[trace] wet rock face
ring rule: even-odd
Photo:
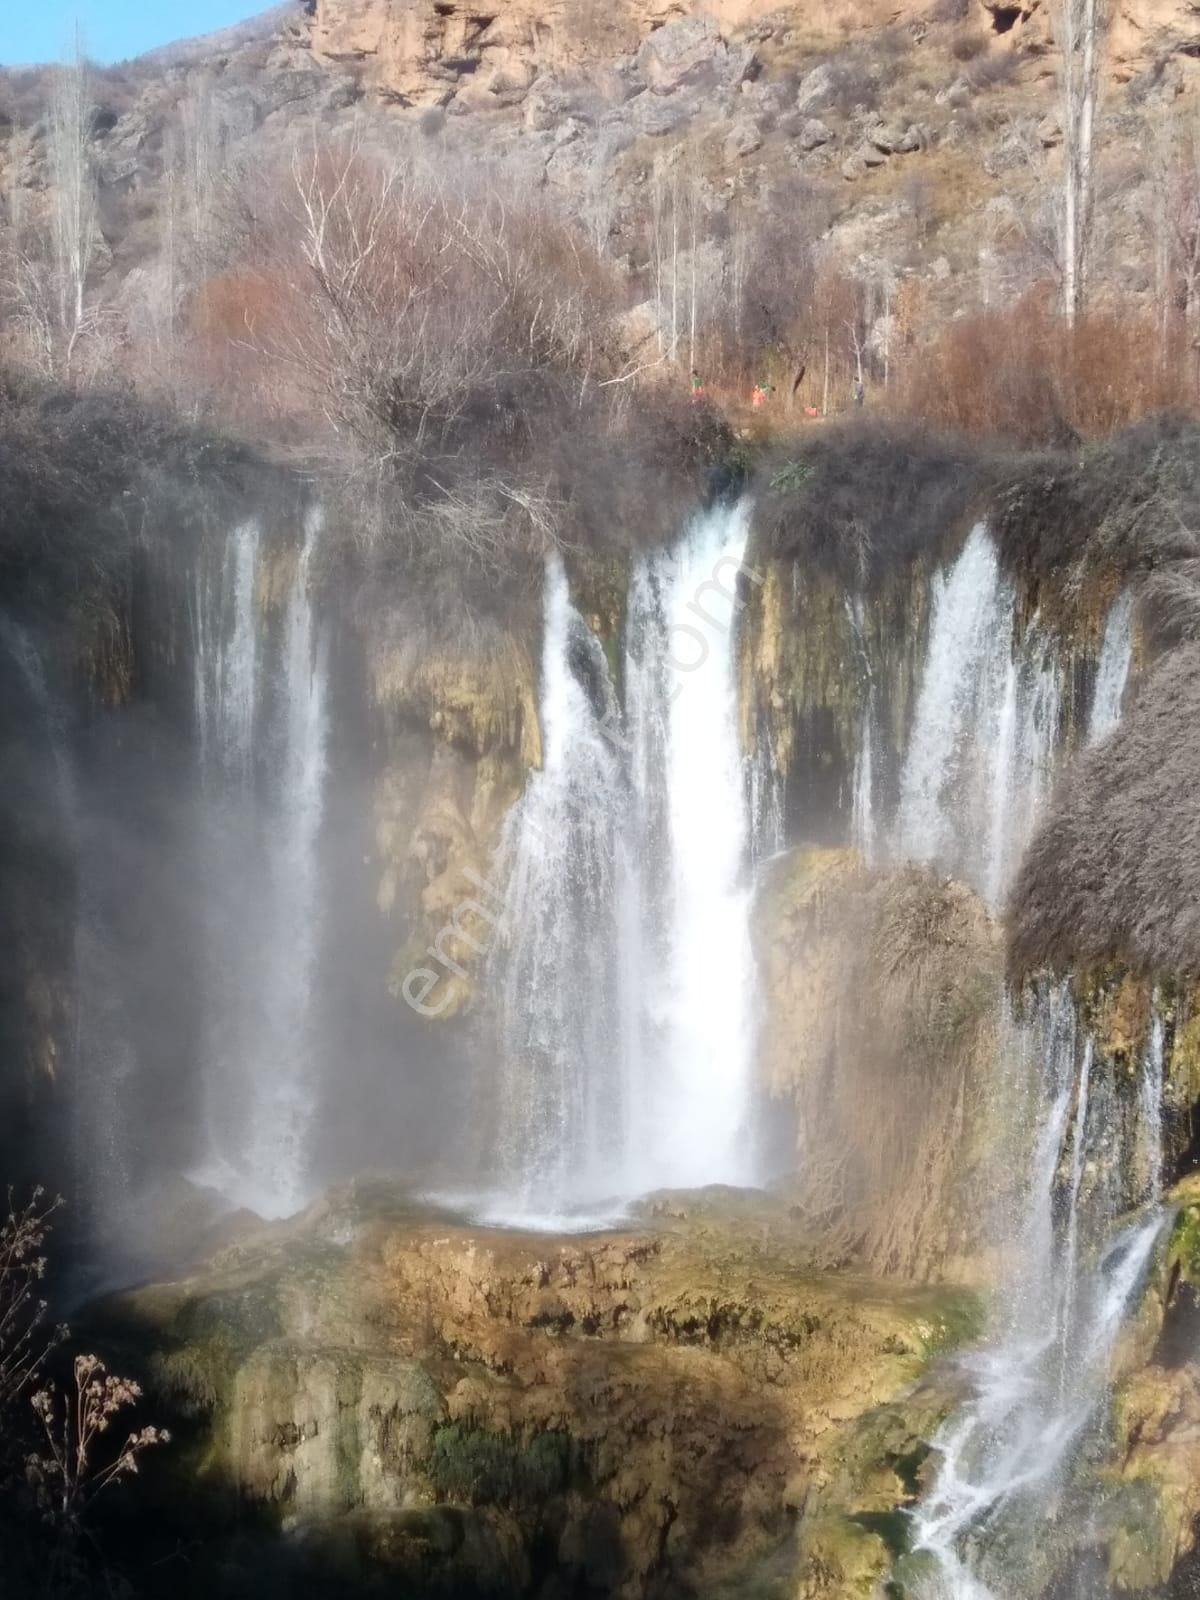
[[[251,1233],[191,1278],[122,1295],[97,1315],[106,1335],[137,1350],[158,1410],[181,1416],[196,1442],[157,1491],[166,1518],[192,1515],[204,1484],[233,1488],[238,1504],[300,1533],[322,1561],[356,1561],[425,1582],[534,1594],[549,1575],[599,1594],[637,1596],[741,1580],[764,1564],[797,1566],[796,1517],[809,1496],[846,1477],[846,1440],[859,1418],[908,1394],[930,1351],[970,1323],[969,1297],[889,1288],[822,1270],[781,1203],[717,1192],[662,1199],[641,1222],[616,1232],[571,1238],[496,1233],[429,1212],[386,1184],[341,1191],[299,1220]],[[234,1525],[225,1499],[210,1531],[217,1545]]]

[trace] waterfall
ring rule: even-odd
[[[995,548],[984,524],[976,525],[949,573],[935,575],[928,651],[901,775],[900,796],[891,845],[894,857],[934,864],[969,880],[993,906],[1000,904],[1052,784],[1061,736],[1062,672],[1050,634],[1034,618],[1019,641],[1015,638],[1013,586],[1001,573]]]
[[[896,853],[906,859],[958,867],[961,848],[954,812],[955,791],[970,774],[971,761],[995,746],[992,710],[1006,682],[1011,647],[1012,597],[1001,575],[996,550],[984,524],[975,525],[950,573],[935,575],[929,648],[902,774],[895,843]]]
[[[869,866],[875,857],[874,783],[873,747],[875,711],[875,687],[864,634],[865,608],[861,595],[847,600],[847,608],[867,684],[860,720],[859,734],[852,779],[851,828],[852,842]]]
[[[669,682],[665,780],[670,878],[664,924],[668,929],[662,1056],[654,1080],[657,1092],[652,1135],[662,1183],[676,1185],[748,1182],[752,1168],[747,1117],[752,1065],[754,970],[749,927],[751,887],[745,870],[749,835],[738,729],[734,636],[734,582],[742,563],[748,531],[749,502],[722,508],[696,520],[673,562],[662,561],[660,576]],[[633,638],[633,648],[649,646],[643,618],[642,639]]]
[[[254,724],[260,689],[260,611],[255,592],[260,540],[259,524],[252,521],[235,528],[227,544],[219,582],[200,562],[195,577],[192,621],[194,701],[201,769],[205,777],[211,775],[210,756],[214,751],[218,768],[250,781],[254,757]]]
[[[309,514],[291,580],[278,650],[273,650],[256,592],[261,538],[253,522],[233,530],[218,571],[196,579],[193,622],[195,710],[206,811],[201,829],[200,891],[204,899],[208,1038],[202,1070],[208,1110],[208,1147],[195,1178],[267,1217],[297,1210],[307,1195],[310,1135],[318,1104],[312,1049],[311,995],[319,932],[319,835],[323,811],[328,723],[326,645],[318,630],[311,594],[311,571],[321,517]]]
[[[625,785],[615,744],[606,736],[603,719],[610,707],[594,703],[578,673],[581,664],[589,669],[591,690],[609,694],[608,672],[600,645],[570,603],[566,578],[557,557],[547,565],[540,707],[543,758],[507,826],[499,871],[508,870],[508,886],[497,944],[501,989],[501,1156],[506,1176],[519,1190],[519,1206],[532,1212],[603,1199],[627,1115],[617,1074],[619,974],[616,958],[617,854],[624,814]]]
[[[717,507],[694,520],[677,549],[642,558],[630,578],[621,714],[603,651],[570,602],[565,575],[556,559],[547,568],[540,704],[544,759],[509,821],[496,874],[508,873],[504,912],[488,966],[500,1013],[502,1053],[499,1145],[506,1193],[491,1216],[545,1223],[656,1187],[748,1181],[752,1171],[749,1111],[755,997],[749,919],[752,789],[738,742],[734,623],[750,508]]]
[[[1103,1410],[1113,1346],[1142,1283],[1164,1220],[1158,1207],[1122,1226],[1118,1221],[1124,1202],[1120,1151],[1110,1138],[1118,1085],[1097,1077],[1099,1065],[1091,1038],[1081,1036],[1067,984],[1039,992],[1031,1019],[1009,1040],[1018,1071],[1037,1075],[1027,1102],[1037,1123],[1024,1212],[1016,1231],[1014,1265],[993,1316],[991,1336],[965,1364],[972,1395],[932,1441],[941,1458],[934,1481],[913,1516],[912,1547],[921,1563],[913,1593],[925,1600],[1009,1600],[1041,1591],[1032,1567],[1046,1547],[1046,1533],[1068,1485],[1071,1469]]]
[[[1098,664],[1087,738],[1088,745],[1099,743],[1116,728],[1120,717],[1121,704],[1131,664],[1132,642],[1133,595],[1126,589],[1114,601],[1107,615]]]
[[[783,779],[778,767],[769,731],[765,729],[760,732],[755,749],[744,757],[745,779],[749,792],[750,836],[751,857],[755,864],[765,862],[783,850],[785,840]]]
[[[1144,1175],[1145,1195],[1149,1201],[1161,1199],[1163,1178],[1163,1108],[1164,1086],[1164,1026],[1157,990],[1154,997],[1150,1036],[1142,1059],[1138,1093],[1139,1166]]]

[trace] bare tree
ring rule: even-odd
[[[1100,66],[1107,20],[1107,0],[1057,0],[1058,40],[1062,57],[1060,101],[1063,136],[1063,171],[1060,221],[1063,310],[1069,322],[1083,311],[1086,296],[1094,218],[1094,135],[1100,92]]]
[[[1164,353],[1168,344],[1172,312],[1183,317],[1190,337],[1196,339],[1200,317],[1200,120],[1192,109],[1161,116],[1152,126],[1150,152],[1155,272],[1155,293],[1157,320]]]
[[[63,338],[62,367],[69,373],[78,342],[93,321],[87,303],[88,283],[98,237],[97,193],[89,146],[93,111],[87,66],[77,33],[73,58],[56,70],[50,115],[50,166],[54,187],[52,230],[59,324]]]

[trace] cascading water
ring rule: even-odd
[[[518,1189],[517,1206],[532,1213],[601,1199],[612,1182],[627,1112],[613,1070],[618,1058],[618,970],[615,931],[617,856],[625,807],[625,785],[616,745],[606,736],[604,718],[612,709],[591,699],[577,668],[587,669],[592,695],[610,693],[602,649],[569,601],[566,577],[556,557],[547,568],[540,714],[544,756],[509,824],[502,851],[510,875],[496,948],[500,967],[502,1056],[500,1157],[507,1177]]]
[[[278,653],[272,650],[257,594],[260,536],[254,523],[234,530],[218,574],[197,580],[194,617],[195,701],[205,805],[201,878],[206,920],[208,1037],[203,1070],[208,1110],[208,1149],[195,1178],[267,1217],[298,1210],[307,1193],[310,1130],[316,1107],[311,1018],[311,989],[319,928],[318,844],[326,774],[327,662],[311,599],[311,567],[321,522],[315,511],[307,519],[290,587]]]
[[[1161,1199],[1163,1183],[1163,1122],[1165,1029],[1156,991],[1149,1039],[1142,1059],[1139,1083],[1139,1164],[1143,1175],[1145,1198],[1151,1202]]]
[[[659,1187],[747,1181],[753,1171],[749,1112],[754,1023],[754,972],[749,933],[751,805],[737,731],[734,625],[749,509],[717,507],[694,521],[678,550],[643,559],[632,575],[627,616],[624,718],[617,710],[603,651],[571,605],[560,565],[548,568],[541,696],[544,760],[510,821],[498,871],[509,874],[504,914],[489,968],[499,994],[504,1055],[500,1145],[508,1194],[496,1216],[553,1223],[566,1213]]]
[[[975,525],[951,571],[935,576],[928,652],[901,776],[899,804],[891,843],[894,857],[935,864],[970,881],[992,905],[1000,904],[1052,782],[1061,739],[1062,674],[1052,640],[1034,618],[1018,643],[1014,630],[1015,595],[984,524]]]
[[[851,836],[853,843],[869,866],[874,861],[876,846],[874,808],[874,767],[873,754],[875,711],[875,686],[864,636],[864,605],[860,595],[847,600],[847,608],[867,685],[861,714],[859,734],[852,779]]]
[[[1117,1220],[1128,1200],[1122,1179],[1123,1151],[1112,1130],[1119,1121],[1117,1085],[1102,1074],[1091,1038],[1080,1037],[1070,991],[1066,984],[1039,992],[1030,1022],[1016,1031],[1013,1054],[1024,1080],[1032,1076],[1036,1091],[1028,1097],[1036,1128],[1025,1212],[1017,1232],[1014,1266],[995,1312],[991,1337],[967,1364],[972,1396],[932,1442],[941,1456],[936,1478],[913,1517],[912,1548],[917,1554],[916,1576],[908,1591],[924,1600],[1010,1600],[1039,1592],[1051,1567],[1052,1527],[1074,1465],[1102,1415],[1113,1346],[1144,1277],[1165,1220],[1157,1206],[1123,1226]]]
[[[973,764],[998,747],[997,728],[1007,683],[1011,652],[1012,598],[1000,572],[996,550],[984,524],[975,525],[951,571],[935,576],[928,652],[901,780],[893,850],[900,858],[964,869],[964,847],[959,820],[968,809],[958,791],[970,781]]]
[[[1132,644],[1133,594],[1126,589],[1113,602],[1106,620],[1097,670],[1093,702],[1089,722],[1087,740],[1089,744],[1096,744],[1108,736],[1119,723],[1122,700],[1132,661]]]
[[[670,877],[664,923],[668,930],[660,1054],[653,1071],[650,1127],[659,1184],[747,1183],[753,1169],[748,1116],[754,1035],[754,966],[749,927],[751,886],[746,869],[750,839],[738,729],[734,634],[736,581],[748,536],[749,503],[698,518],[675,557],[658,557],[662,615],[631,618],[630,674],[650,666],[667,701],[665,786]],[[648,762],[635,768],[642,780],[651,776]],[[665,649],[666,684],[658,652]]]

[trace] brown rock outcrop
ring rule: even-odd
[[[435,1213],[386,1183],[340,1190],[297,1221],[261,1230],[190,1278],[128,1293],[101,1310],[104,1330],[140,1352],[158,1410],[192,1414],[204,1448],[178,1465],[180,1480],[155,1490],[190,1517],[203,1488],[219,1482],[317,1542],[336,1543],[369,1526],[370,1561],[438,1587],[483,1575],[487,1593],[533,1594],[550,1569],[565,1579],[586,1569],[589,1592],[630,1597],[735,1585],[765,1562],[792,1568],[804,1557],[794,1538],[797,1508],[844,1478],[852,1434],[864,1449],[860,1420],[880,1406],[893,1412],[923,1372],[930,1349],[970,1333],[975,1316],[973,1297],[941,1291],[903,1290],[824,1270],[784,1205],[767,1197],[715,1191],[660,1198],[642,1220],[608,1233],[561,1238],[500,1232]],[[461,1536],[439,1545],[432,1530],[451,1518]],[[887,1499],[905,1495],[900,1479],[883,1467]]]

